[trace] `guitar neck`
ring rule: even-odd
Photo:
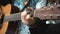
[[[21,18],[21,13],[14,13],[16,14],[12,14],[8,16],[4,16],[4,21],[12,21],[21,20],[20,16]]]

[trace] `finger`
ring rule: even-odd
[[[28,14],[26,13],[28,12],[24,11],[22,13],[21,11],[21,16],[24,16]]]
[[[32,19],[31,14],[27,14],[26,17],[26,19]]]

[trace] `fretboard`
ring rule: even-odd
[[[21,20],[20,16],[21,18],[21,14],[20,13],[16,13],[15,14],[11,14],[8,16],[6,16],[4,17],[4,21],[12,21]]]

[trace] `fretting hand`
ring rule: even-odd
[[[29,25],[33,25],[35,23],[35,19],[34,21],[33,16],[32,18],[30,13],[29,15],[27,11],[23,11],[21,14],[21,17],[22,23]]]

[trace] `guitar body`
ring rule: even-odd
[[[9,24],[6,34],[17,34],[17,33],[18,21],[12,21],[10,22],[9,23]],[[19,9],[13,5],[12,6],[11,10],[12,8],[11,13],[11,14],[16,13],[20,12],[19,11]]]
[[[10,22],[6,21],[5,23],[5,20],[2,24],[2,26],[0,30],[0,34],[16,34],[16,30],[18,26],[18,21]],[[5,17],[6,16],[7,16],[14,13],[18,13],[19,11],[19,9],[13,5],[9,4],[5,5],[7,6],[2,6],[2,11]]]

